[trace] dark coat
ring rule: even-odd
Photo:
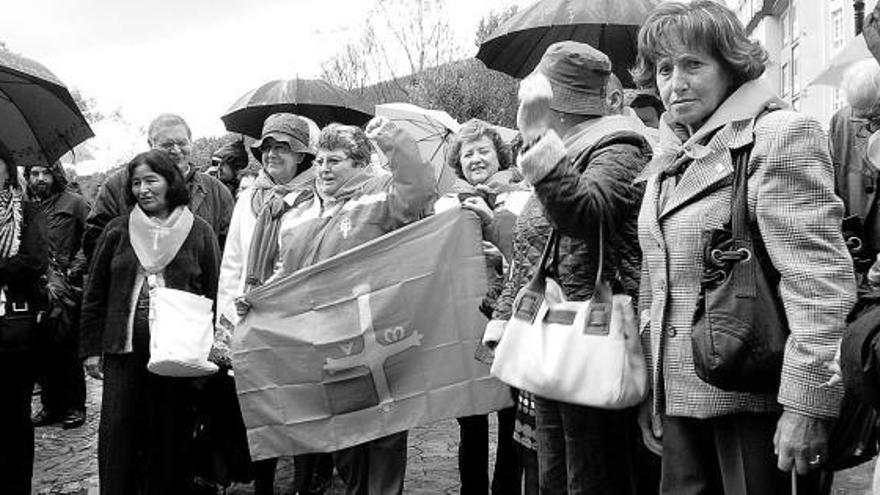
[[[12,314],[13,307],[22,308],[26,302],[30,314],[46,309],[46,300],[42,279],[48,265],[48,237],[45,217],[38,206],[28,201],[22,201],[22,221],[19,251],[16,256],[0,260],[0,286],[5,286],[7,302],[6,307],[7,314]],[[0,348],[0,352],[15,350],[27,350],[22,347],[14,349],[8,348]],[[36,336],[30,344],[37,344]]]
[[[553,131],[520,157],[520,164],[526,177],[533,181],[535,194],[541,202],[547,217],[560,234],[559,282],[568,300],[584,301],[592,296],[598,264],[598,237],[600,221],[605,223],[605,258],[603,275],[617,293],[625,293],[636,299],[638,294],[641,259],[641,253],[638,243],[637,221],[644,185],[634,183],[652,156],[651,148],[646,138],[634,131],[620,130],[619,124],[606,127],[617,130],[603,134],[597,139],[585,139],[587,134],[598,132],[599,127],[591,127],[584,133],[576,131],[563,142]],[[605,126],[601,121],[594,126]]]
[[[216,178],[197,172],[191,164],[191,171],[187,178],[187,183],[191,198],[188,206],[195,216],[203,218],[214,231],[221,247],[225,241],[235,201],[227,187]],[[86,258],[91,262],[98,239],[106,225],[113,219],[119,216],[128,214],[133,207],[126,190],[129,179],[127,169],[122,169],[109,178],[101,187],[93,208],[87,219],[82,244]]]
[[[128,228],[129,215],[113,218],[99,238],[83,300],[81,324],[80,353],[82,357],[123,352],[127,334],[127,329],[135,280],[141,265],[131,245]],[[199,217],[195,217],[192,229],[175,257],[164,270],[165,287],[177,289],[215,299],[219,274],[220,250],[213,232],[209,225]]]
[[[69,269],[71,279],[80,280],[85,270],[83,260],[77,260],[77,255],[80,250],[85,229],[85,223],[89,213],[89,205],[83,197],[67,190],[62,191],[44,200],[34,199],[35,203],[40,206],[46,218],[49,241],[49,251],[53,264],[63,273],[67,273]]]

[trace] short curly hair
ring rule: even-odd
[[[682,47],[706,49],[709,54],[723,65],[733,82],[731,89],[735,89],[744,83],[759,78],[764,72],[768,58],[766,50],[757,42],[749,39],[741,23],[732,11],[714,0],[695,0],[689,4],[676,1],[665,2],[656,7],[641,27],[638,34],[638,52],[635,66],[631,72],[637,85],[643,88],[656,88],[656,65],[658,60],[680,51]]]
[[[354,162],[356,166],[364,167],[370,163],[372,149],[369,141],[365,133],[361,128],[355,126],[332,123],[324,127],[319,134],[316,147],[325,150],[343,149]]]
[[[446,161],[447,166],[453,169],[459,178],[465,179],[461,164],[460,157],[461,148],[463,144],[475,141],[485,137],[489,137],[495,149],[499,164],[499,170],[505,170],[509,168],[511,164],[510,150],[495,127],[485,121],[478,119],[471,119],[463,124],[458,132],[453,138],[447,152]]]

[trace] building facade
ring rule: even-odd
[[[852,0],[731,0],[729,2],[753,38],[761,42],[768,52],[770,60],[764,77],[770,82],[780,95],[796,109],[814,117],[827,126],[834,112],[846,103],[838,88],[810,84],[825,68],[830,61],[855,37],[854,8]],[[867,0],[865,8],[868,13],[874,6],[874,0]]]

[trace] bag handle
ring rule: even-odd
[[[752,236],[749,223],[748,200],[748,164],[751,152],[751,146],[731,151],[734,168],[734,180],[731,196],[731,215],[732,251],[721,252],[720,256],[736,263],[747,263],[756,261]],[[756,276],[754,264],[749,264],[747,269],[733,270],[734,284],[737,288],[737,296],[753,298],[757,296],[756,289]]]

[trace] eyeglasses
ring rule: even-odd
[[[325,166],[329,168],[333,168],[346,161],[350,159],[348,156],[338,155],[334,155],[324,156],[320,155],[315,158],[314,163],[320,167]]]
[[[173,150],[176,146],[178,149],[182,149],[190,145],[190,142],[187,140],[171,140],[169,141],[165,141],[157,143],[157,147],[164,150],[169,151]]]

